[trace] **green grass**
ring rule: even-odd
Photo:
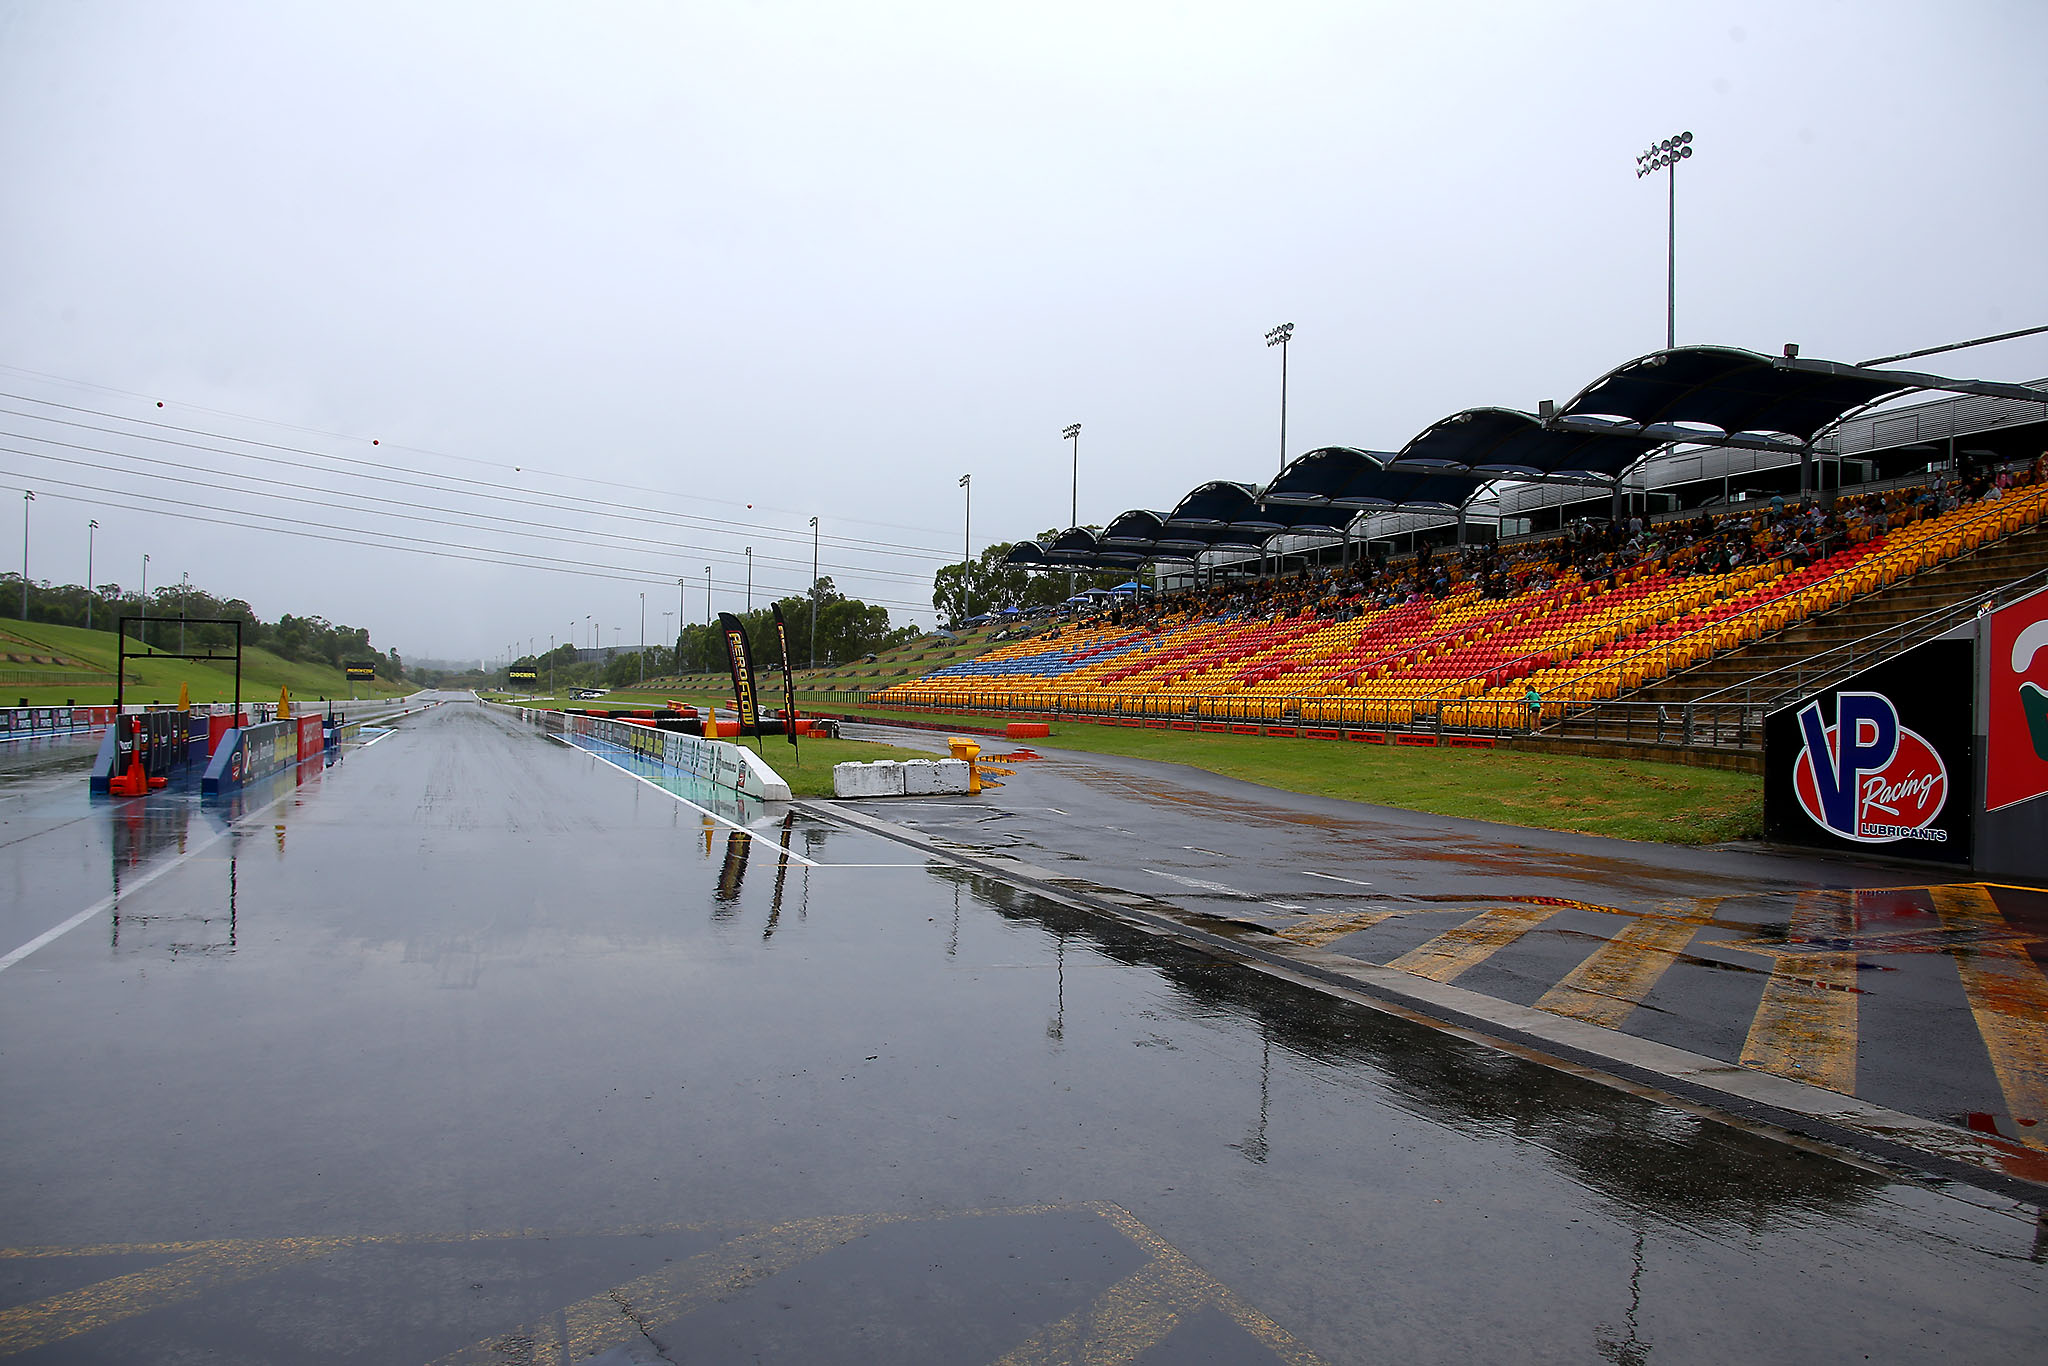
[[[800,737],[796,757],[783,736],[758,737],[762,757],[788,784],[794,797],[832,797],[832,766],[839,763],[885,760],[931,759],[944,756],[884,744],[853,740]],[[756,737],[750,737],[739,742],[753,749]]]
[[[0,703],[26,696],[32,705],[59,705],[72,698],[80,705],[111,704],[116,694],[112,678],[119,643],[113,632],[11,620],[0,622],[0,652],[60,656],[75,663],[63,666],[0,662],[0,670],[30,671],[50,678],[35,684],[0,684]],[[235,672],[231,661],[227,665],[131,656],[127,662],[127,701],[175,703],[181,681],[187,685],[193,702],[233,701]],[[241,690],[243,701],[274,701],[281,686],[288,686],[294,699],[349,698],[352,686],[339,669],[285,659],[266,650],[251,648],[243,650]],[[411,690],[379,681],[352,685],[356,697],[386,696]],[[167,623],[152,628],[152,643],[175,649],[176,625]]]
[[[1585,834],[1693,845],[1761,837],[1763,783],[1759,775],[1685,765],[1491,749],[1415,747],[1128,728],[1054,719],[1052,738],[1022,742],[1036,748],[1060,748],[1177,763],[1280,789],[1419,811]],[[839,710],[879,722],[905,720],[938,727],[1001,727],[1002,717],[904,712],[863,706]]]

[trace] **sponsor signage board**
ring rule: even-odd
[[[1971,855],[1974,759],[1972,716],[1975,641],[1969,639],[1931,641],[1770,715],[1765,722],[1765,815],[1767,835],[1772,841],[1938,862],[1969,863]]]
[[[345,673],[347,678],[352,681],[368,681],[374,679],[376,666],[375,660],[367,662],[348,662],[345,666]]]
[[[2000,608],[1991,615],[1989,649],[1985,809],[1996,810],[2048,794],[2048,588]]]
[[[515,684],[522,683],[530,684],[537,683],[539,677],[537,668],[533,666],[515,666],[508,668],[508,681]]]

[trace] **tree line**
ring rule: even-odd
[[[777,600],[787,625],[791,665],[797,669],[835,664],[908,643],[922,634],[915,626],[891,627],[888,609],[840,594],[830,577],[819,578],[810,595],[794,595]],[[622,651],[605,660],[582,659],[570,643],[513,661],[516,667],[536,667],[542,687],[631,687],[643,680],[672,674],[721,673],[728,667],[723,630],[715,623],[684,625],[673,647],[650,647],[643,651]],[[754,651],[756,670],[762,672],[781,664],[771,607],[764,607],[749,613],[738,613]],[[813,600],[817,604],[815,648],[812,633]]]
[[[397,682],[405,678],[404,664],[395,650],[380,652],[372,646],[368,629],[332,623],[319,616],[282,615],[274,622],[263,622],[245,600],[220,598],[196,586],[170,584],[143,595],[113,582],[96,587],[29,583],[26,619],[30,622],[112,631],[121,617],[133,618],[127,634],[158,649],[177,649],[175,625],[181,618],[217,618],[242,623],[243,646],[262,648],[286,659],[341,668],[348,663],[375,662],[377,675]],[[233,625],[188,623],[183,631],[187,653],[233,645],[236,634]],[[22,575],[0,573],[0,616],[22,619]]]

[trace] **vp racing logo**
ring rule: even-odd
[[[1886,843],[1904,839],[1946,843],[1949,832],[1931,826],[1944,809],[1949,779],[1939,753],[1919,734],[1902,726],[1891,700],[1878,693],[1843,692],[1836,694],[1837,725],[1825,726],[1818,700],[1809,703],[1797,714],[1804,743],[1793,770],[1794,793],[1801,808],[1818,824],[1842,838],[1868,843]]]

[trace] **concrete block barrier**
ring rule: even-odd
[[[842,763],[834,766],[834,796],[845,798],[897,796],[905,795],[906,787],[903,765],[896,761],[885,760],[868,763]]]

